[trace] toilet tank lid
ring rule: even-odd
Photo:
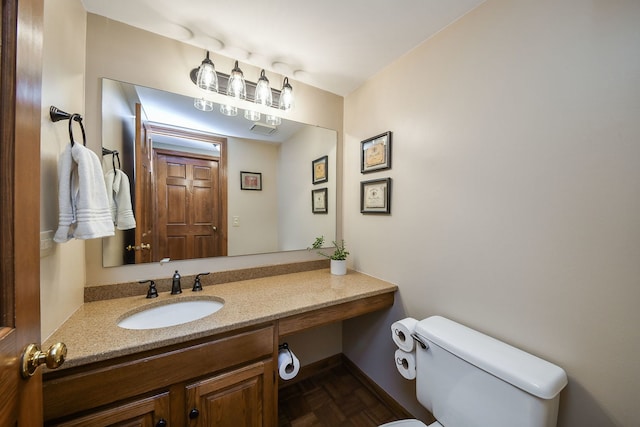
[[[433,316],[418,322],[415,329],[416,333],[429,341],[481,369],[531,394],[543,399],[552,399],[567,385],[567,377],[565,371],[558,366],[512,346],[455,322],[440,316]]]

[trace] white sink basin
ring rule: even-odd
[[[197,320],[203,318],[216,312],[223,307],[224,302],[212,299],[200,299],[196,300],[187,300],[175,301],[164,304],[152,306],[141,311],[135,311],[130,314],[125,315],[118,323],[119,327],[126,329],[142,330],[147,329],[154,329],[178,325]]]

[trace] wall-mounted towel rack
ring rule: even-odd
[[[50,106],[50,117],[53,122],[57,122],[63,120],[69,120],[69,130],[70,142],[73,147],[74,143],[73,130],[72,125],[74,121],[79,123],[82,133],[83,141],[83,145],[86,146],[86,135],[84,127],[82,121],[83,119],[81,115],[76,113],[70,114],[54,106]]]
[[[115,160],[117,157],[118,163],[118,169],[121,169],[121,164],[119,156],[119,152],[116,150],[111,150],[103,147],[102,150],[102,154],[103,156],[108,155],[112,155],[112,161],[114,172],[116,168],[115,165]]]

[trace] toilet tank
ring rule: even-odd
[[[556,427],[560,391],[567,385],[567,378],[563,369],[553,364],[479,332],[439,316],[435,316],[419,321],[414,332],[428,345],[427,350],[416,345],[416,385],[418,401],[429,410],[444,427]]]

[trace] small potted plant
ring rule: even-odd
[[[346,274],[346,259],[349,254],[345,247],[344,239],[339,242],[334,241],[332,242],[335,247],[333,254],[327,254],[321,251],[324,241],[324,235],[316,238],[309,250],[317,250],[318,254],[331,260],[331,273],[335,275],[342,275]]]

